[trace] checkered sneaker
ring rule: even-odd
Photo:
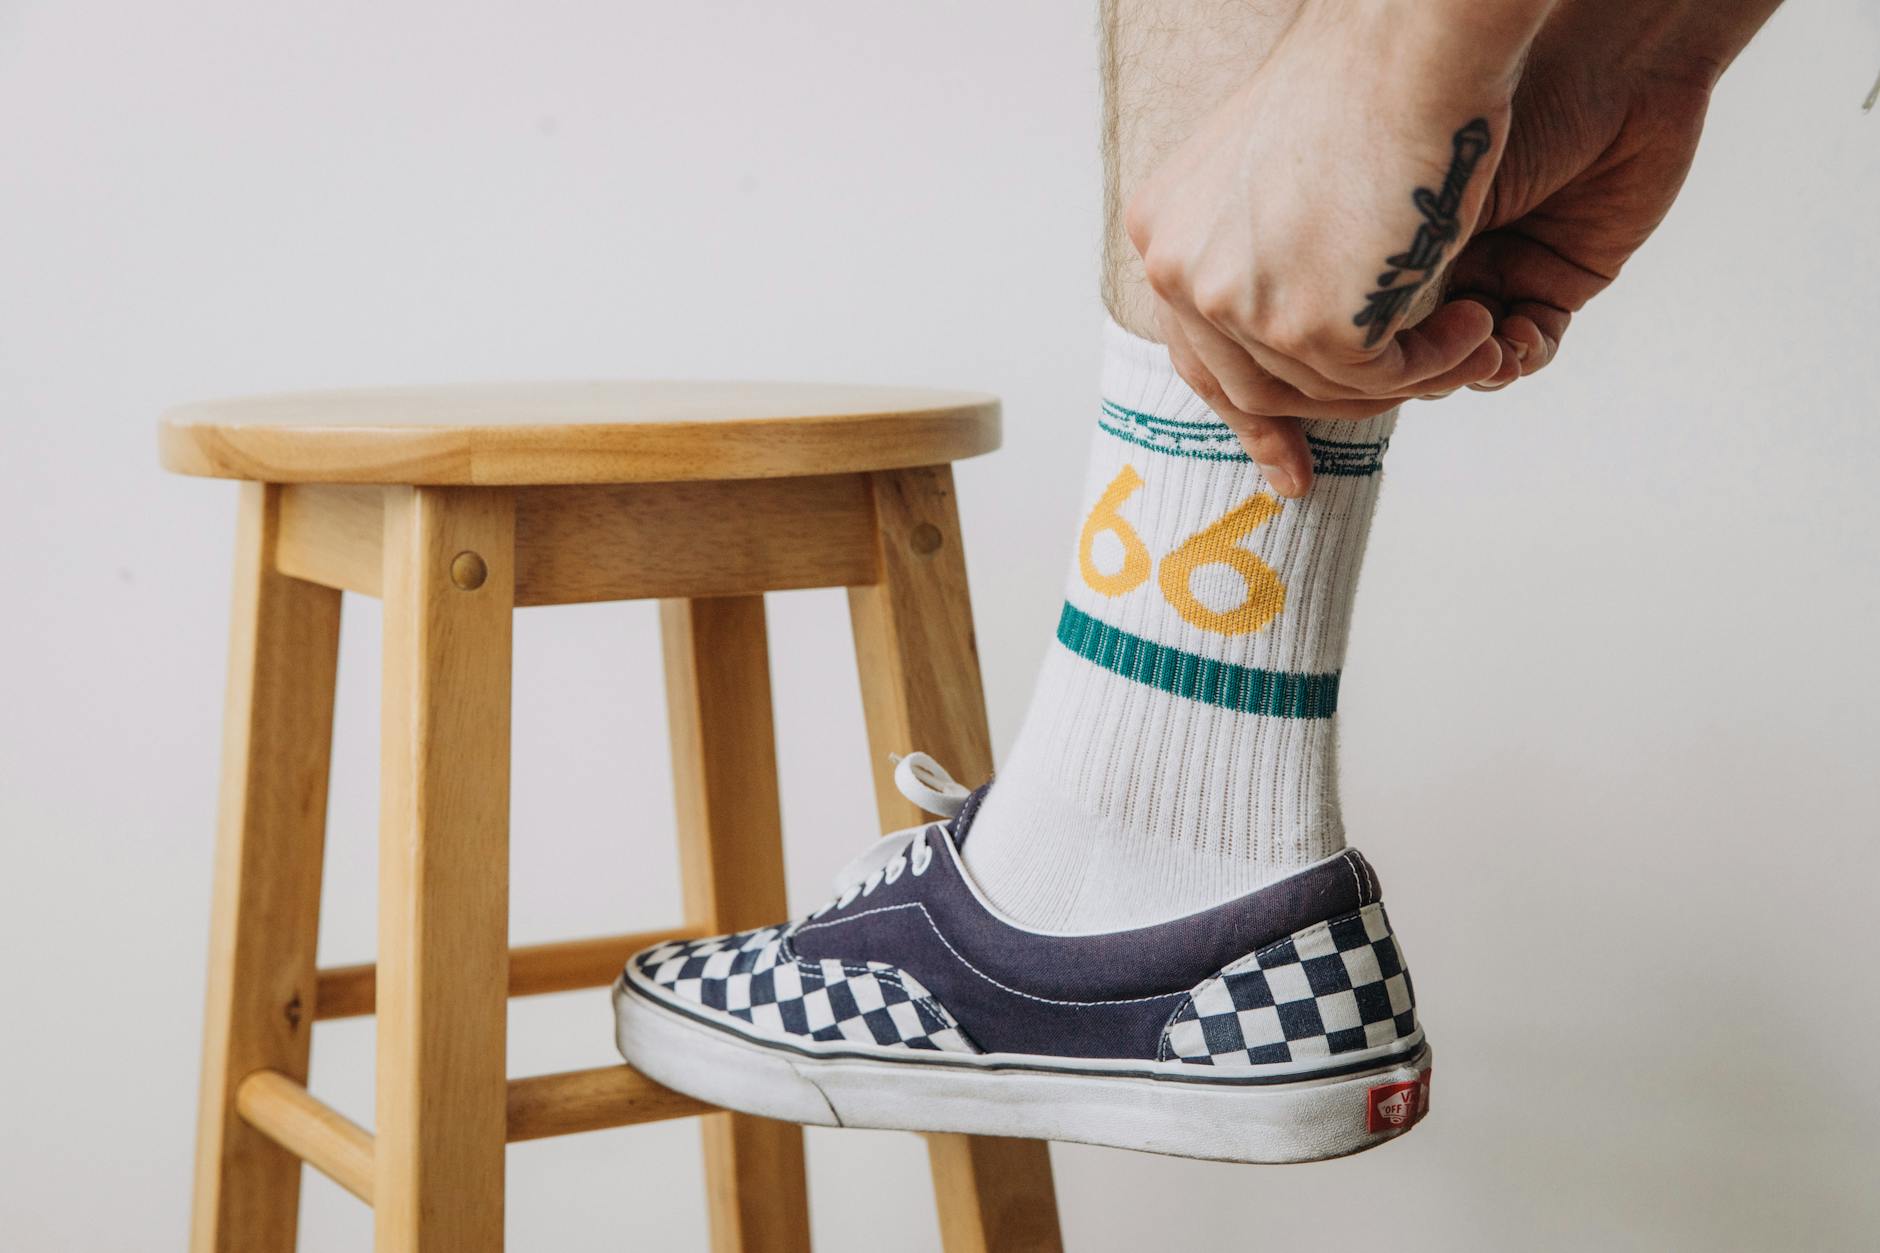
[[[1309,927],[1232,964],[1194,990],[1173,1015],[1162,1037],[1161,1059],[1220,1066],[1240,1067],[1320,1058],[1386,1045],[1411,1036],[1417,1028],[1410,977],[1381,904],[1370,904],[1356,912]]]
[[[978,1053],[949,1014],[915,978],[888,964],[805,960],[796,955],[790,943],[795,927],[791,925],[656,946],[633,959],[643,975],[678,999],[727,1013],[771,1034],[929,1051]]]

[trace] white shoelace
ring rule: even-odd
[[[900,830],[877,839],[838,873],[833,884],[836,898],[809,916],[813,919],[841,909],[910,871],[917,877],[926,873],[934,853],[925,838],[933,823]],[[946,818],[955,817],[971,793],[926,753],[914,752],[896,759],[895,784],[905,797],[925,811]]]

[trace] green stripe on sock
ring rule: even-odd
[[[1159,418],[1104,400],[1098,424],[1106,433],[1133,445],[1168,455],[1202,460],[1246,462],[1250,460],[1231,430],[1222,422],[1183,422]]]
[[[1250,462],[1250,457],[1237,446],[1230,448],[1173,444],[1147,436],[1128,426],[1099,420],[1099,428],[1113,437],[1133,445],[1166,455],[1210,461]]]
[[[1187,421],[1164,418],[1127,408],[1110,400],[1101,401],[1100,429],[1132,445],[1168,455],[1200,460],[1245,462],[1250,460],[1230,428],[1220,421]],[[1389,441],[1336,441],[1308,434],[1307,440],[1314,462],[1315,473],[1335,477],[1368,477],[1381,471],[1381,460]]]
[[[1388,438],[1378,441],[1335,441],[1308,434],[1306,439],[1314,461],[1315,474],[1351,477],[1366,477],[1380,472],[1382,458],[1389,445]]]
[[[1340,675],[1336,673],[1303,673],[1265,670],[1206,658],[1111,627],[1067,602],[1064,606],[1057,632],[1058,640],[1077,655],[1109,671],[1181,698],[1269,717],[1328,718],[1336,711]]]
[[[1102,408],[1113,416],[1146,426],[1183,432],[1196,435],[1223,438],[1233,438],[1231,430],[1218,418],[1201,421],[1193,421],[1165,418],[1131,409],[1109,400],[1102,400]]]

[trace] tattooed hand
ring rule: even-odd
[[[1667,214],[1691,165],[1714,82],[1741,42],[1717,43],[1723,10],[1706,11],[1698,17],[1705,39],[1685,21],[1665,21],[1670,6],[1642,10],[1614,0],[1566,0],[1535,39],[1514,103],[1511,135],[1475,229],[1480,232],[1457,253],[1447,277],[1450,296],[1478,300],[1496,314],[1498,334],[1515,348],[1515,358],[1482,387],[1497,387],[1542,368],[1553,359],[1572,315],[1609,284]],[[1749,10],[1759,19],[1772,4]]]
[[[1295,418],[1359,418],[1463,386],[1498,387],[1551,361],[1571,314],[1604,287],[1665,214],[1689,165],[1711,84],[1777,0],[1516,0],[1311,1],[1239,88],[1154,170],[1128,203],[1126,224],[1156,298],[1153,317],[1180,373],[1237,431],[1277,492],[1296,496],[1310,483],[1310,458]]]
[[[1182,375],[1232,423],[1245,414],[1357,419],[1382,412],[1401,400],[1489,380],[1502,366],[1489,310],[1474,301],[1450,301],[1409,327],[1439,286],[1431,280],[1474,227],[1507,135],[1520,58],[1545,6],[1530,0],[1470,0],[1481,8],[1464,39],[1444,4],[1324,0],[1306,4],[1257,69],[1139,188],[1127,208],[1126,226],[1157,300],[1156,325]],[[1260,446],[1253,450],[1276,491],[1303,491],[1306,477]]]

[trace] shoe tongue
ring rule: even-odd
[[[970,793],[963,803],[960,811],[946,826],[956,849],[963,846],[976,815],[991,786],[991,780]]]

